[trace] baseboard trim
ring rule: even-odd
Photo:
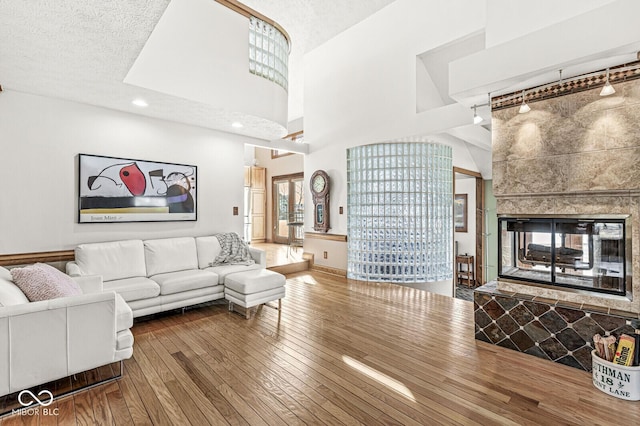
[[[347,235],[331,234],[319,233],[309,232],[305,232],[304,237],[306,239],[317,239],[333,241],[342,242],[347,242]]]
[[[329,267],[316,264],[314,264],[311,268],[311,270],[325,273],[342,277],[346,277],[347,275],[347,271],[342,269]]]

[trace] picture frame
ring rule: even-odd
[[[197,166],[181,164],[84,154],[78,154],[78,223],[150,222],[179,221],[197,221]]]
[[[468,232],[468,224],[467,211],[468,207],[467,200],[468,194],[455,194],[454,199],[454,226],[455,232]]]

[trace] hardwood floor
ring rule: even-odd
[[[287,294],[280,311],[264,307],[249,319],[227,311],[225,304],[216,304],[136,323],[133,329],[135,340],[133,359],[126,361],[123,379],[55,402],[59,416],[14,416],[3,419],[0,426],[19,424],[136,424],[251,425],[320,424],[340,425],[525,424],[589,424],[617,422],[640,424],[639,404],[619,400],[594,389],[588,373],[474,340],[473,303],[399,286],[360,283],[318,273],[298,273],[287,278]]]

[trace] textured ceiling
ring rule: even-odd
[[[320,45],[396,0],[259,0],[242,0],[243,3],[276,21],[290,34],[293,41],[293,47],[305,53]]]
[[[218,109],[207,105],[124,84],[123,80],[168,4],[170,0],[114,0],[110,1],[44,0],[0,0],[0,83],[6,89],[53,97],[246,135],[262,139],[271,139],[281,131],[280,125],[254,117],[242,117],[246,127],[240,129],[229,128],[229,123],[241,118],[241,114]],[[302,116],[302,57],[305,52],[319,45],[393,1],[389,0],[249,0],[246,4],[281,24],[291,36],[293,43],[290,63],[289,118],[294,119]],[[135,97],[144,97],[150,104],[149,108],[139,109],[130,104]]]

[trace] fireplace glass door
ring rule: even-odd
[[[599,292],[624,295],[626,278],[625,235],[625,221],[621,219],[599,219],[541,218],[524,219],[520,218],[499,218],[500,277],[571,288],[582,289]]]

